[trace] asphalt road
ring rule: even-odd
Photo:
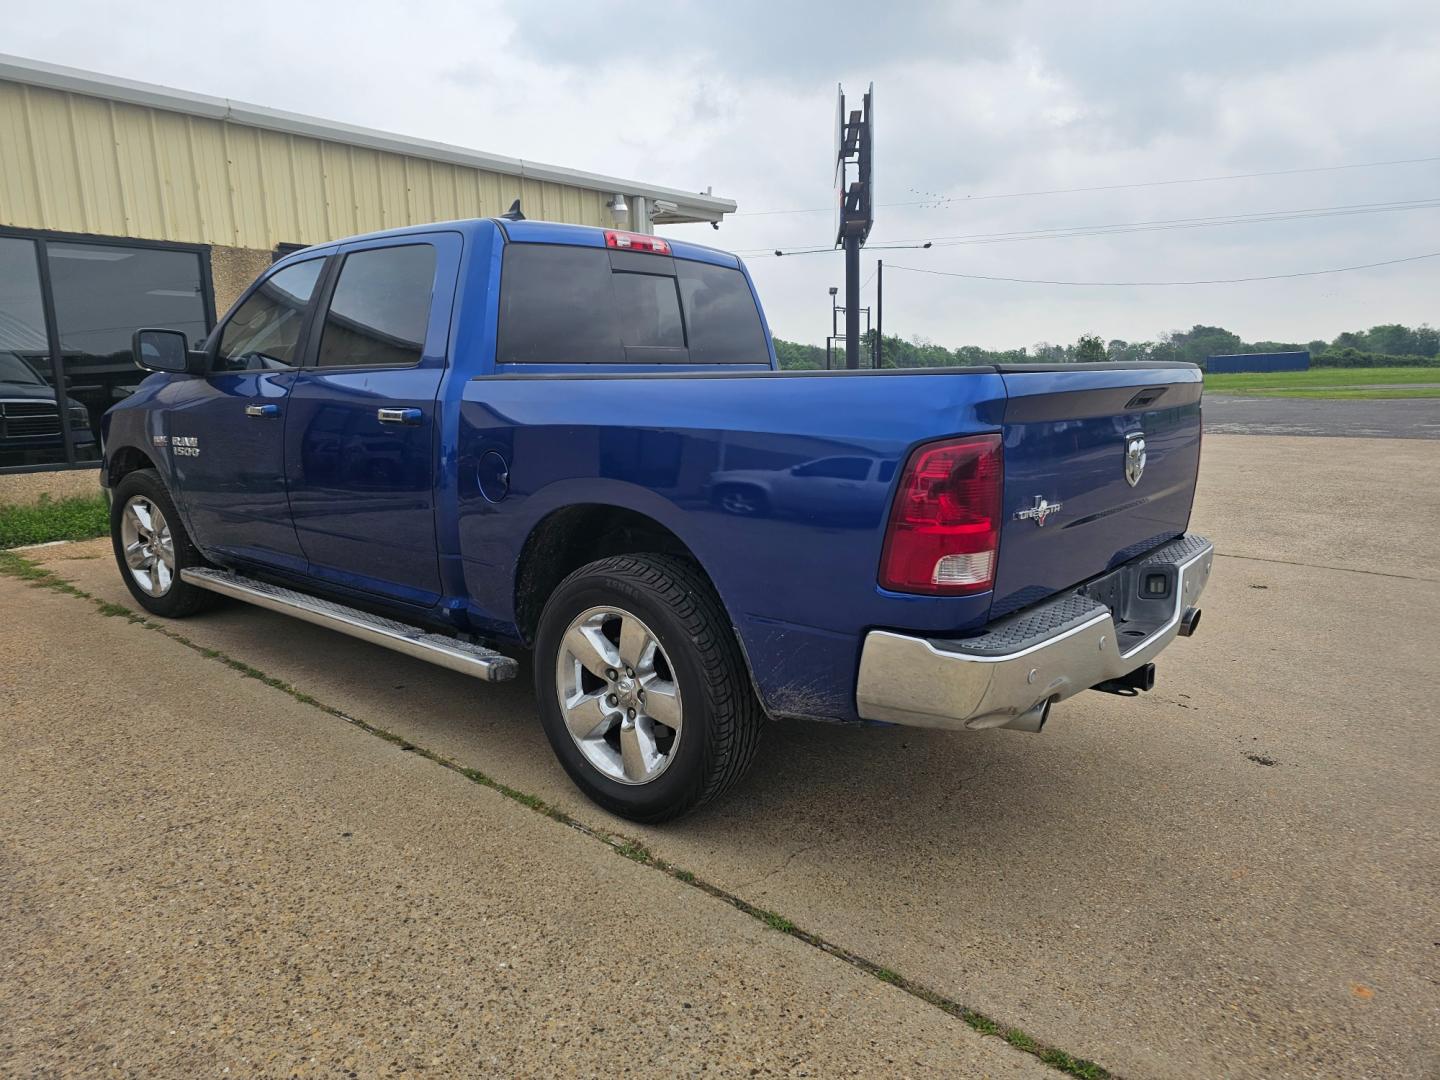
[[[1440,439],[1440,398],[1334,400],[1274,397],[1254,397],[1208,392],[1203,401],[1206,434],[1290,435],[1375,438]]]
[[[1440,574],[1440,446],[1436,442],[1209,435],[1194,524],[1219,546],[1201,633],[1166,652],[1155,692],[1133,700],[1088,693],[1061,705],[1043,735],[775,724],[748,779],[723,801],[675,825],[650,830],[611,818],[579,798],[549,754],[526,683],[492,687],[238,604],[173,628],[338,710],[549,802],[596,831],[635,838],[661,859],[937,993],[1128,1077],[1262,1076],[1433,1077],[1440,1073],[1440,737],[1435,726]],[[0,581],[5,607],[27,618],[1,621],[0,722],[0,1074],[120,1062],[118,1071],[176,1071],[201,1060],[269,1070],[492,1061],[497,1071],[546,1072],[583,1062],[593,1071],[760,1073],[1023,1074],[1038,1063],[815,947],[778,933],[703,891],[617,857],[609,847],[144,628],[98,614],[95,603]],[[102,541],[35,552],[98,599],[131,605]]]

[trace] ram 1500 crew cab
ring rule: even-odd
[[[1201,445],[1201,372],[1187,364],[1034,365],[866,372],[781,371],[747,270],[733,255],[677,240],[535,221],[473,220],[386,232],[302,250],[274,264],[194,348],[176,331],[137,331],[136,362],[156,372],[105,416],[103,481],[112,494],[114,549],[122,576],[144,609],[168,618],[196,613],[218,594],[262,605],[491,681],[513,677],[517,648],[531,652],[539,717],[560,762],[579,787],[609,810],[646,822],[676,816],[726,789],[750,762],[766,717],[1039,731],[1053,704],[1089,687],[1132,693],[1150,687],[1156,654],[1196,626],[1213,550],[1187,531]]]

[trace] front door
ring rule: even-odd
[[[302,354],[306,319],[327,259],[321,256],[286,265],[258,283],[217,332],[209,375],[176,383],[176,401],[168,411],[167,447],[159,448],[170,456],[191,533],[204,550],[303,572],[306,562],[290,517],[283,466],[285,413]]]
[[[305,366],[294,381],[285,428],[285,458],[291,511],[300,543],[315,575],[342,585],[418,605],[433,605],[441,595],[435,519],[435,491],[438,455],[436,400],[445,371],[453,288],[462,244],[458,233],[406,235],[344,246],[323,293]]]

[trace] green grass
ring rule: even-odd
[[[643,844],[634,840],[621,838],[618,842],[612,845],[619,854],[636,862],[647,863],[654,861],[653,856]]]
[[[61,540],[83,540],[105,535],[109,530],[109,507],[102,494],[75,496],[57,500],[42,495],[37,503],[25,505],[0,505],[0,549]]]
[[[1205,383],[1206,391],[1218,393],[1242,393],[1255,396],[1287,396],[1321,398],[1383,398],[1440,396],[1437,387],[1412,386],[1407,384],[1440,383],[1440,367],[1378,367],[1374,368],[1312,368],[1306,371],[1265,373],[1232,373],[1206,374]],[[1381,389],[1356,389],[1377,386]]]
[[[795,924],[790,920],[779,914],[761,909],[760,916],[763,921],[774,930],[787,934],[794,934],[796,930]]]

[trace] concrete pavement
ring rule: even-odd
[[[0,622],[0,911],[0,1076],[239,1076],[430,1075],[607,1076],[883,1074],[1028,1078],[1050,1073],[1040,1062],[682,883],[620,857],[603,844],[122,618],[103,618],[91,603],[0,577],[0,605],[26,617]]]
[[[239,605],[175,626],[187,636],[289,682],[318,699],[537,795],[596,827],[639,837],[657,855],[964,1004],[1128,1076],[1430,1076],[1440,1072],[1440,995],[1434,927],[1440,923],[1440,744],[1435,731],[1435,609],[1440,600],[1440,444],[1419,441],[1209,436],[1194,527],[1215,537],[1219,550],[1200,636],[1176,644],[1162,660],[1156,692],[1131,701],[1091,693],[1063,704],[1042,736],[775,724],[755,770],[724,802],[669,828],[644,829],[612,819],[577,796],[550,755],[526,682],[494,688]],[[100,544],[39,551],[62,574],[109,601],[131,603]],[[57,612],[70,633],[92,634],[95,617]],[[91,663],[110,671],[125,655],[99,644]],[[205,731],[224,722],[209,709],[178,726]],[[501,845],[486,854],[507,867],[526,851]],[[339,723],[315,712],[306,728]]]

